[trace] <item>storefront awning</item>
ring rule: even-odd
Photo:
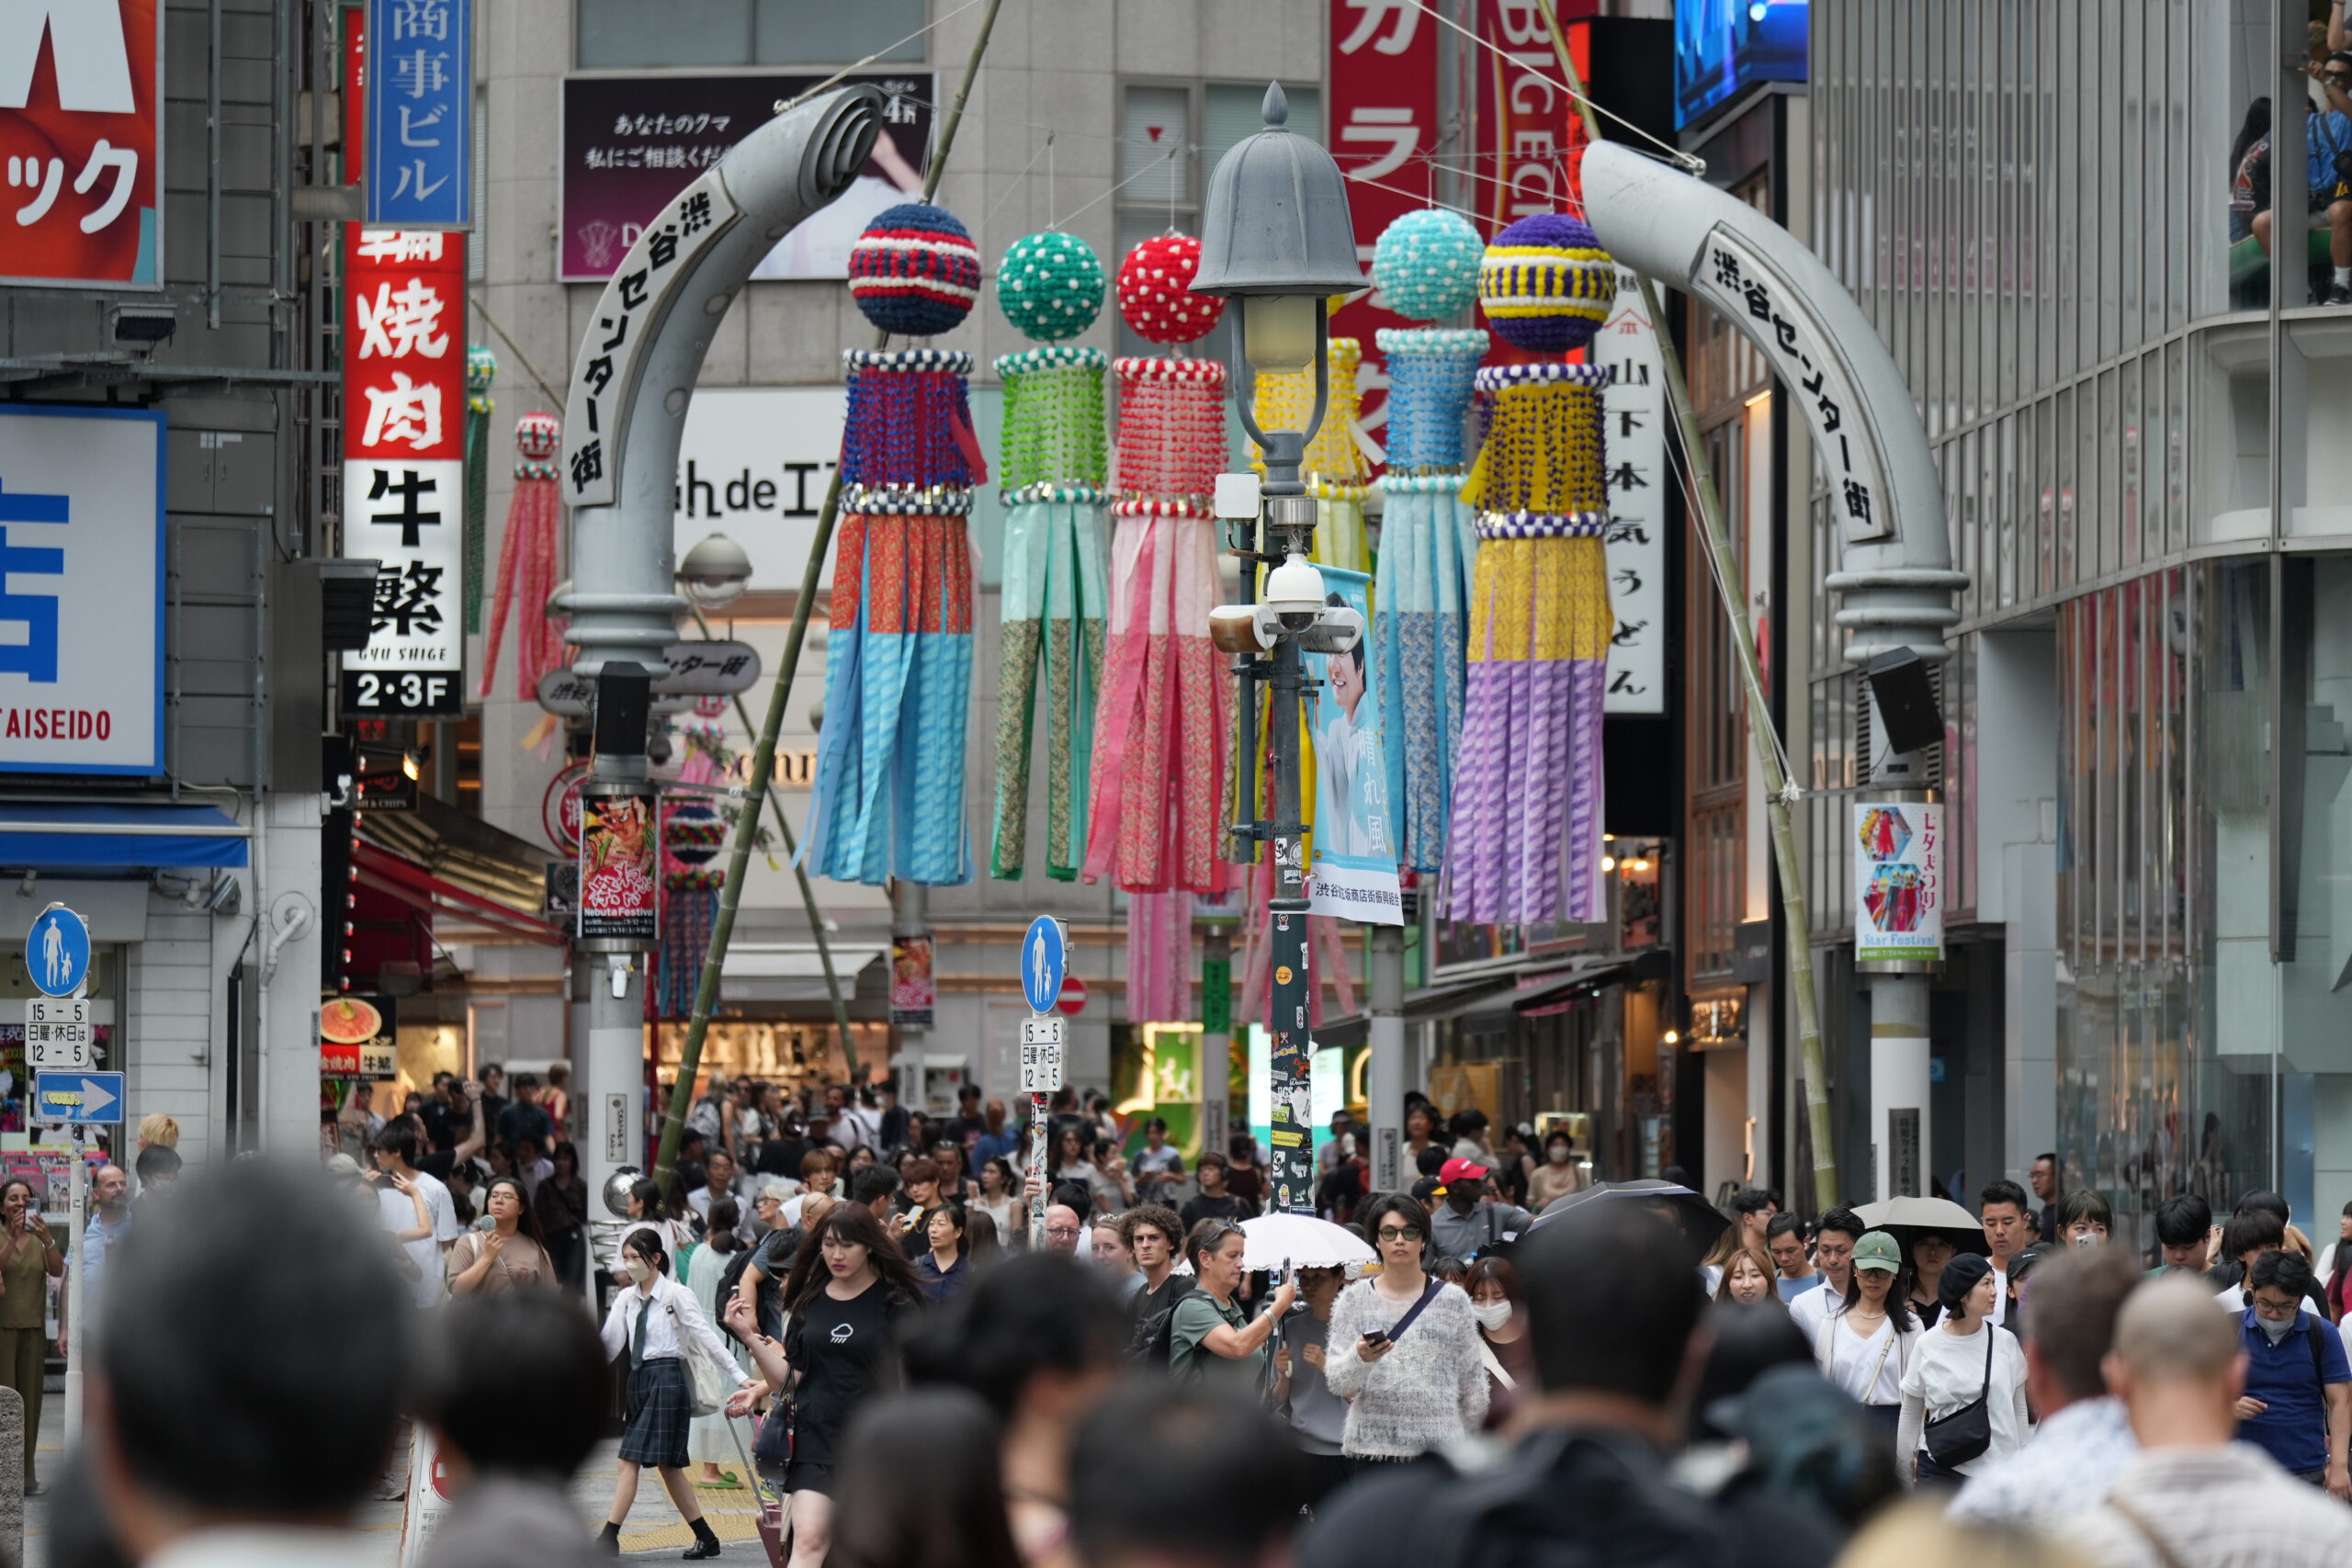
[[[354,847],[352,880],[429,914],[447,917],[547,945],[561,945],[562,933],[539,917],[482,897],[446,880],[404,857],[363,840]]]
[[[69,869],[132,873],[162,868],[239,868],[247,865],[250,829],[211,806],[164,803],[0,803],[0,868]]]
[[[1450,1010],[1454,1013],[1496,1018],[1535,1016],[1561,1010],[1573,1004],[1573,991],[1608,982],[1629,967],[1629,960],[1617,954],[1592,954],[1571,959],[1566,964],[1510,976],[1509,982]]]
[[[822,964],[813,942],[731,942],[721,970],[722,995],[729,1001],[752,1002],[829,1001]],[[833,969],[846,998],[856,995],[859,973],[887,957],[880,946],[834,943],[830,946]]]

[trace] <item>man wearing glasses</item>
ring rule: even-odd
[[[1068,1205],[1057,1203],[1048,1206],[1045,1213],[1046,1244],[1048,1251],[1072,1257],[1078,1252],[1080,1242],[1084,1234],[1083,1222],[1078,1212]]]
[[[2256,1258],[2247,1276],[2240,1336],[2247,1364],[2243,1394],[2237,1402],[2238,1438],[2262,1448],[2287,1471],[2346,1501],[2352,1501],[2352,1472],[2347,1472],[2347,1440],[2352,1438],[2352,1371],[2336,1327],[2302,1307],[2311,1281],[2310,1265],[2297,1253],[2273,1249]]]

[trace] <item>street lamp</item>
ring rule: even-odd
[[[1242,559],[1245,603],[1212,612],[1212,640],[1233,659],[1239,687],[1236,754],[1241,761],[1243,818],[1232,827],[1234,858],[1251,858],[1257,842],[1272,842],[1276,882],[1270,906],[1272,983],[1273,1196],[1276,1210],[1310,1211],[1315,1170],[1306,1084],[1309,1059],[1306,869],[1300,798],[1299,719],[1305,684],[1301,654],[1349,652],[1363,636],[1362,618],[1350,608],[1328,605],[1322,577],[1308,559],[1318,509],[1300,478],[1306,446],[1324,419],[1329,394],[1327,298],[1363,288],[1342,174],[1322,147],[1286,130],[1287,105],[1280,85],[1272,85],[1263,100],[1264,129],[1227,151],[1212,175],[1204,209],[1201,262],[1191,288],[1232,300],[1234,396],[1244,428],[1264,455],[1263,486],[1245,474],[1220,478],[1215,511],[1227,523],[1228,548]],[[1301,373],[1312,367],[1316,391],[1305,430],[1261,431],[1253,415],[1255,375]],[[1255,819],[1261,802],[1257,766],[1257,682],[1271,691],[1272,820]],[[1261,596],[1255,583],[1259,567],[1271,565]]]
[[[747,551],[723,533],[713,533],[690,548],[676,568],[675,577],[695,606],[707,612],[715,612],[732,604],[746,590],[753,570]]]

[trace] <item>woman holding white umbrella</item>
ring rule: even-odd
[[[1480,1428],[1488,1406],[1488,1386],[1470,1299],[1459,1287],[1435,1280],[1423,1271],[1430,1215],[1406,1194],[1388,1194],[1368,1206],[1363,1223],[1379,1248],[1381,1271],[1344,1291],[1333,1311],[1324,1374],[1331,1391],[1350,1402],[1342,1447],[1350,1459],[1373,1461],[1403,1461]]]

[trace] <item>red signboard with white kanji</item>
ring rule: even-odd
[[[159,288],[162,238],[163,0],[7,0],[0,5],[0,164],[7,183],[0,191],[0,284]]]
[[[343,658],[344,707],[356,717],[463,714],[463,494],[465,238],[454,232],[357,229],[346,231],[344,553],[379,561],[370,642]]]

